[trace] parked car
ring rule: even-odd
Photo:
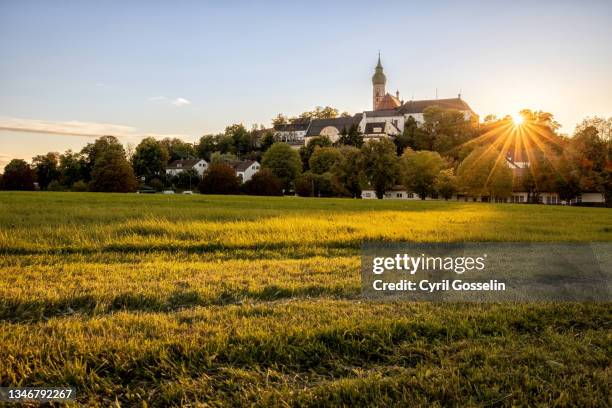
[[[163,194],[174,194],[176,193],[172,190],[165,190],[164,189]]]
[[[193,193],[193,191],[191,190],[186,190],[181,193],[183,194],[192,195]]]

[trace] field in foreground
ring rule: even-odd
[[[89,193],[0,193],[0,386],[76,385],[79,403],[88,405],[211,406],[270,406],[473,405],[610,406],[612,391],[612,308],[610,304],[558,304],[494,305],[365,302],[359,298],[359,253],[362,240],[415,241],[612,241],[612,210],[598,209],[475,203],[405,202],[323,199],[93,194]]]

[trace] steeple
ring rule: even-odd
[[[385,95],[385,91],[386,77],[383,72],[383,68],[381,63],[380,52],[379,50],[378,56],[378,60],[372,80],[373,88],[373,110],[376,110],[379,104]]]
[[[385,85],[386,81],[386,77],[383,72],[383,67],[381,63],[380,52],[378,54],[378,61],[375,69],[375,73],[372,78],[372,81],[373,85],[378,85],[380,84]]]

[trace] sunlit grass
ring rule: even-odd
[[[501,204],[198,196],[155,196],[53,193],[0,193],[0,385],[76,385],[79,403],[92,406],[131,405],[169,406],[194,405],[230,406],[445,405],[606,405],[609,393],[611,310],[608,304],[475,305],[367,302],[359,298],[360,247],[364,240],[409,241],[612,241],[612,215],[609,210]]]

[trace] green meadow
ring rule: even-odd
[[[0,386],[76,386],[78,404],[94,406],[461,406],[611,406],[612,387],[612,308],[610,303],[523,304],[449,304],[367,301],[360,298],[360,246],[364,240],[441,242],[468,241],[612,241],[612,213],[609,209],[532,205],[232,196],[0,192]]]

